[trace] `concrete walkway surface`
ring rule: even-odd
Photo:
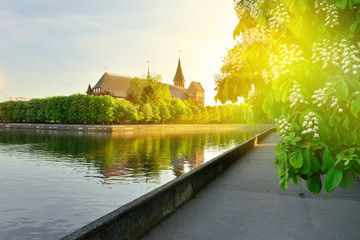
[[[343,190],[337,186],[332,196],[328,196],[324,190],[319,194],[315,196],[307,190],[305,180],[296,186],[289,183],[289,190],[283,191],[278,185],[277,168],[273,167],[275,145],[281,139],[276,133],[272,133],[268,137],[231,166],[222,175],[212,182],[193,199],[186,203],[167,219],[162,222],[141,239],[143,240],[162,239],[194,239],[224,239],[228,240],[237,239],[274,239],[279,240],[340,239],[353,240],[360,239],[360,180],[356,179],[353,188],[349,190]]]

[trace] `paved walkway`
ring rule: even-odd
[[[296,187],[291,184],[286,192],[278,187],[277,169],[272,165],[275,158],[274,149],[276,144],[280,139],[276,133],[272,133],[256,147],[234,164],[219,177],[198,194],[195,199],[189,201],[145,236],[143,240],[160,239],[224,239],[228,240],[235,239],[274,239],[279,240],[302,239],[306,240],[313,239],[360,239],[360,182],[358,178],[353,188],[349,190],[343,190],[337,187],[332,196],[328,196],[324,190],[317,196],[312,195],[307,189],[304,181]]]

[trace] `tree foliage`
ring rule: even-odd
[[[249,113],[249,108],[247,104],[232,104],[219,106],[205,107],[201,105],[197,106],[190,100],[184,101],[177,99],[171,99],[171,101],[161,101],[158,105],[147,103],[142,105],[138,105],[123,99],[116,99],[106,95],[99,96],[75,94],[70,96],[50,97],[43,99],[33,99],[27,102],[21,102],[9,101],[0,103],[0,122],[29,123],[61,123],[94,124],[109,124],[132,123],[154,122],[171,123],[246,123],[246,117]],[[231,116],[227,114],[223,115],[226,112],[232,112]],[[215,118],[213,112],[217,114]]]
[[[246,98],[251,110],[249,118],[252,123],[260,123],[269,117],[276,119],[279,134],[283,137],[276,149],[277,158],[274,164],[279,167],[280,187],[286,190],[290,179],[295,185],[302,179],[306,180],[309,191],[315,194],[320,192],[323,184],[320,176],[326,174],[324,184],[326,192],[330,195],[337,185],[343,188],[351,187],[355,178],[360,172],[360,93],[360,25],[360,0],[317,0],[313,1],[301,0],[278,1],[270,0],[236,0],[235,7],[239,22],[233,33],[235,38],[239,36],[237,43],[224,58],[220,74],[215,76],[217,94],[215,98],[223,102],[230,100],[234,102],[241,96]]]
[[[171,94],[169,88],[169,86],[161,83],[162,77],[159,75],[150,76],[150,75],[146,78],[139,78],[137,77],[132,81],[127,93],[127,99],[132,102],[138,105],[143,105],[149,103],[154,105],[158,105],[162,102],[171,100]]]

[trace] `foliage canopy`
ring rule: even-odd
[[[215,76],[217,94],[216,99],[224,102],[228,100],[235,102],[240,96],[246,98],[252,110],[250,122],[259,123],[270,117],[276,120],[279,134],[284,137],[276,148],[277,157],[274,165],[279,167],[280,187],[286,190],[290,179],[295,185],[302,179],[306,180],[309,191],[317,195],[322,189],[321,175],[326,175],[324,183],[326,192],[330,195],[338,184],[341,188],[351,188],[355,178],[360,172],[360,65],[360,0],[292,0],[286,1],[264,0],[238,0],[234,3],[239,22],[233,33],[235,38],[239,36],[236,46],[229,50],[224,58],[220,74]]]
[[[249,113],[249,109],[247,104],[231,104],[219,106],[213,106],[210,108],[216,110],[211,112],[209,107],[205,107],[201,105],[196,106],[191,100],[186,101],[182,101],[178,99],[171,99],[171,101],[161,101],[158,105],[147,103],[140,105],[135,104],[127,100],[121,99],[115,99],[107,95],[99,96],[75,94],[70,96],[50,97],[43,99],[33,99],[27,102],[21,102],[9,101],[0,103],[0,122],[31,123],[95,123],[106,124],[156,122],[181,123],[244,123]]]
[[[127,99],[135,104],[142,105],[147,103],[151,104],[158,105],[162,102],[166,101],[170,101],[172,97],[168,85],[161,83],[161,75],[150,76],[149,74],[147,78],[139,78],[137,77],[133,79],[127,93],[128,96]]]

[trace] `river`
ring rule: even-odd
[[[238,127],[237,129],[202,133],[170,134],[122,134],[46,131],[0,130],[0,239],[58,239],[169,181],[193,169],[207,161],[269,128],[261,125],[254,127]]]

